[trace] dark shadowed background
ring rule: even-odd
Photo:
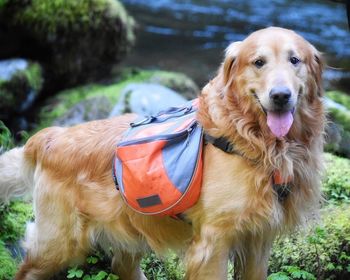
[[[325,78],[333,84],[326,83],[326,87],[350,89],[350,35],[347,21],[346,8],[344,4],[326,0],[321,1],[309,0],[276,0],[268,1],[262,0],[250,1],[240,0],[236,1],[226,0],[159,0],[155,1],[139,0],[122,0],[129,13],[137,19],[138,26],[136,47],[131,51],[124,64],[149,68],[159,68],[179,71],[188,74],[201,86],[213,75],[222,59],[223,50],[230,42],[241,40],[253,31],[269,26],[278,26],[292,29],[302,35],[324,53],[330,66],[338,69],[326,69]]]

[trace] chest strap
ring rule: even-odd
[[[273,189],[276,193],[280,202],[284,202],[288,197],[291,191],[291,178],[287,178],[289,179],[287,181],[283,181],[282,177],[279,170],[276,170],[273,175],[272,182],[272,187]],[[217,148],[218,148],[227,153],[231,154],[235,154],[240,156],[245,157],[242,153],[237,150],[234,145],[225,138],[224,137],[216,138],[212,136],[205,133],[204,134],[204,139],[206,143],[210,143]]]

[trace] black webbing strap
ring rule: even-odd
[[[227,153],[232,154],[236,154],[245,157],[243,154],[236,150],[233,144],[231,143],[225,138],[224,137],[216,138],[208,134],[204,133],[204,138],[206,143],[210,143],[214,146]],[[275,182],[273,182],[272,186],[274,191],[276,192],[279,201],[282,202],[286,200],[291,191],[291,185],[290,183],[282,184],[275,184]]]
[[[218,148],[227,153],[234,154],[240,154],[234,149],[234,145],[231,143],[225,138],[224,137],[216,138],[208,134],[204,133],[204,138],[206,142],[210,143],[214,146]]]

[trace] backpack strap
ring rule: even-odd
[[[287,178],[289,179],[287,181],[283,181],[279,170],[276,170],[273,175],[272,186],[273,190],[277,193],[278,199],[281,202],[285,201],[288,197],[288,196],[291,191],[291,178]],[[243,154],[236,149],[235,148],[234,144],[230,142],[224,137],[222,137],[216,138],[206,133],[204,133],[204,138],[206,142],[206,143],[210,143],[217,148],[218,148],[223,151],[230,154],[235,154],[240,156],[245,157]]]
[[[225,138],[224,137],[216,138],[206,133],[204,133],[204,136],[205,142],[210,143],[214,146],[218,148],[227,153],[232,154],[237,154],[242,155],[235,149],[234,145]]]

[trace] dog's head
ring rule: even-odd
[[[265,118],[266,123],[272,133],[277,137],[283,137],[288,133],[293,123],[296,114],[300,111],[300,107],[310,105],[315,99],[319,100],[322,94],[321,78],[323,65],[319,52],[307,41],[293,31],[275,27],[270,27],[253,33],[242,42],[234,42],[227,48],[225,59],[220,71],[226,95],[235,94],[241,106],[245,106],[247,110],[256,112]]]

